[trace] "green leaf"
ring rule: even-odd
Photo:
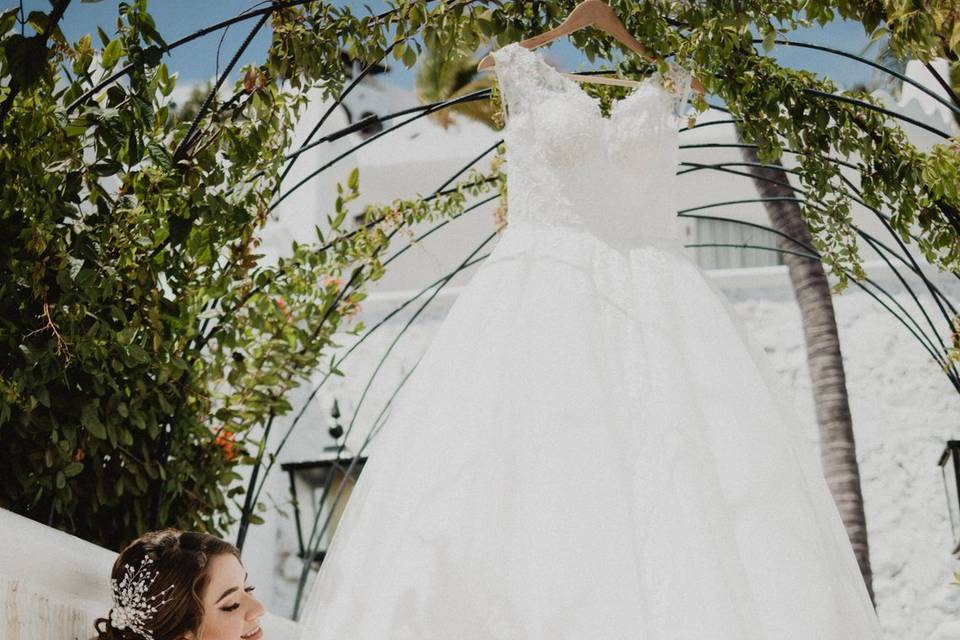
[[[137,58],[138,61],[146,66],[151,68],[159,65],[163,54],[163,49],[153,44],[152,46],[148,47],[141,51]]]
[[[11,30],[16,22],[17,17],[19,13],[19,7],[15,7],[9,9],[1,14],[0,15],[0,35],[5,35]]]
[[[489,20],[482,18],[478,18],[477,23],[481,31],[485,36],[490,37],[496,33],[496,28],[493,22]]]
[[[763,39],[762,45],[764,52],[768,52],[774,48],[777,34],[776,31],[771,30],[766,33]]]
[[[79,462],[73,462],[63,469],[64,475],[68,478],[73,477],[77,475],[82,471],[84,467],[83,463]]]
[[[103,440],[107,438],[107,433],[105,427],[100,420],[97,414],[97,404],[94,402],[89,402],[81,408],[80,423],[96,438]]]
[[[170,215],[168,218],[169,233],[170,241],[173,246],[178,246],[185,240],[189,234],[192,227],[192,221],[175,215]]]
[[[147,144],[146,149],[147,154],[155,164],[166,170],[171,170],[172,166],[172,155],[161,145],[155,142]]]
[[[137,343],[133,343],[128,346],[126,350],[128,356],[137,363],[143,363],[149,361],[150,358],[148,353]]]
[[[105,71],[110,71],[115,66],[120,57],[124,52],[122,43],[118,38],[110,42],[103,50],[101,60],[101,65]]]
[[[47,58],[48,53],[45,45],[41,38],[37,35],[27,38],[17,33],[8,38],[4,44],[4,48],[8,63],[8,68],[11,78],[23,89],[31,87],[41,75],[46,68]]]
[[[406,46],[403,55],[403,63],[406,68],[412,68],[415,64],[417,60],[417,55],[415,50],[410,46]]]
[[[91,171],[98,176],[103,177],[114,175],[122,169],[122,165],[116,160],[112,158],[105,158],[90,167]]]

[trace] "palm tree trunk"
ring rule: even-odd
[[[809,369],[820,436],[820,451],[824,474],[844,523],[870,597],[875,604],[861,484],[841,351],[829,284],[821,262],[786,253],[783,256],[801,313]],[[812,246],[810,233],[803,220],[798,203],[782,200],[765,203],[771,226],[778,231],[808,246]],[[797,197],[793,189],[768,180],[789,184],[788,175],[777,160],[775,168],[748,167],[758,191],[763,198]],[[778,236],[777,244],[780,249],[808,252],[792,241]],[[754,147],[744,147],[742,152],[747,162],[760,163]]]

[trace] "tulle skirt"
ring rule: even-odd
[[[517,220],[507,229],[496,248],[455,302],[376,440],[303,609],[304,638],[314,640],[865,640],[881,638],[879,626],[843,526],[812,449],[788,401],[722,295],[674,241],[657,241],[620,249],[584,230]]]

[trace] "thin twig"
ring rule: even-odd
[[[50,330],[56,339],[57,347],[56,351],[57,355],[64,355],[68,363],[71,357],[66,341],[63,338],[51,316],[48,302],[44,295],[43,310],[43,314],[46,319],[46,324],[40,328],[30,332],[24,336],[24,340],[33,336],[44,332]]]

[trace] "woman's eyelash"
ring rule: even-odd
[[[239,608],[239,603],[234,604],[227,607],[222,607],[221,610],[226,612],[230,612],[235,610]],[[255,586],[251,586],[243,588],[245,592],[251,592],[255,590]]]

